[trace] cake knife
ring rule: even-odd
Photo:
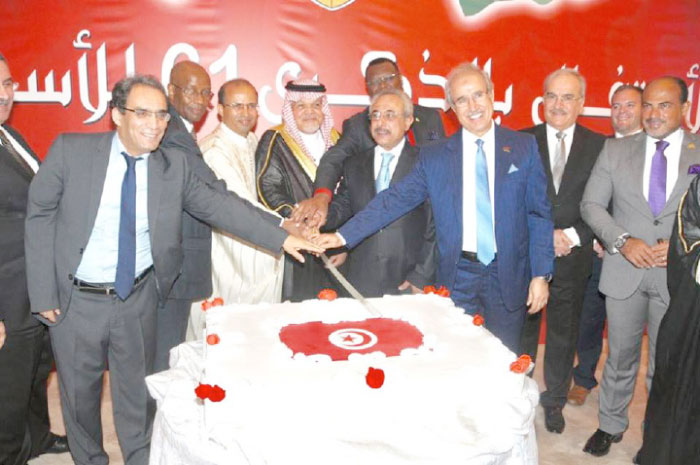
[[[381,312],[364,297],[339,271],[330,261],[325,253],[321,253],[320,256],[323,262],[328,269],[350,295],[361,303],[373,316],[377,317],[381,316]]]

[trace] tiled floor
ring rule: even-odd
[[[560,435],[547,432],[544,427],[542,409],[538,407],[536,422],[539,449],[540,465],[630,465],[633,457],[641,445],[641,428],[646,400],[646,390],[644,384],[644,378],[646,371],[646,337],[643,349],[643,363],[638,376],[635,394],[630,409],[630,426],[621,443],[612,445],[611,451],[607,456],[599,458],[583,453],[582,449],[587,439],[597,429],[598,388],[593,391],[584,406],[578,407],[567,406],[563,411],[567,424],[564,433]],[[124,465],[120,452],[112,419],[109,383],[106,379],[102,411],[104,435],[104,446],[110,457],[110,463],[114,465]],[[54,372],[49,381],[49,392],[50,414],[54,432],[64,434],[64,429],[59,404],[57,383]],[[29,462],[30,465],[69,465],[73,463],[68,453],[58,455],[45,455]],[[543,376],[541,364],[537,365],[534,377],[542,389],[543,383]],[[602,369],[606,353],[604,348],[604,353],[598,368],[599,376]],[[545,347],[541,345],[539,354],[541,358]]]

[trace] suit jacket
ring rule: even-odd
[[[12,332],[28,328],[38,324],[29,311],[29,302],[26,279],[24,241],[24,224],[26,213],[28,191],[32,176],[16,162],[4,146],[0,145],[0,303],[0,320],[4,320],[7,332]],[[38,158],[18,132],[5,124],[4,127],[23,148],[38,162]]]
[[[211,230],[210,226],[186,212],[182,212],[182,249],[184,254],[181,271],[173,285],[169,298],[197,301],[207,298],[212,294],[211,269]],[[191,134],[185,126],[180,116],[173,106],[169,104],[168,108],[171,118],[160,146],[162,150],[176,149],[185,155],[191,168],[203,181],[223,190],[225,186],[220,183],[216,183],[217,178],[213,172],[203,161],[201,152]]]
[[[643,176],[647,134],[641,133],[619,139],[607,139],[585,189],[581,207],[582,218],[589,224],[596,236],[600,238],[608,251],[604,257],[600,283],[600,292],[616,299],[624,299],[632,295],[639,285],[645,272],[651,273],[662,299],[667,303],[670,299],[668,291],[665,268],[640,269],[635,267],[619,253],[611,253],[615,240],[624,233],[641,239],[650,245],[656,244],[658,239],[669,239],[680,199],[695,175],[688,174],[689,165],[700,164],[700,136],[685,132],[683,139],[679,164],[679,174],[665,207],[655,218],[643,194]],[[612,199],[612,214],[606,209]]]
[[[592,251],[593,232],[581,217],[580,204],[586,184],[594,165],[606,139],[604,135],[592,131],[578,124],[575,125],[571,146],[558,192],[554,189],[546,129],[546,124],[541,124],[522,131],[535,135],[542,163],[547,179],[547,195],[552,207],[552,217],[555,229],[575,228],[582,246],[573,248],[569,255],[555,258],[555,274],[558,276],[562,274],[585,276],[591,273],[592,262],[590,258]]]
[[[375,141],[371,137],[369,121],[369,107],[343,121],[342,135],[337,144],[330,148],[320,161],[314,183],[314,190],[320,188],[328,188],[333,192],[342,173],[344,160],[351,155],[361,153],[375,145]],[[436,110],[418,105],[414,105],[414,122],[410,130],[413,134],[416,144],[420,145],[444,138],[445,134],[440,116]]]
[[[33,313],[58,308],[63,309],[59,319],[65,315],[71,298],[74,276],[92,231],[99,206],[114,132],[91,134],[61,134],[53,144],[42,166],[30,185],[25,237],[30,299]],[[148,157],[148,198],[149,230],[156,283],[160,300],[167,298],[181,268],[184,257],[182,238],[182,211],[186,211],[195,217],[274,252],[278,252],[287,235],[278,225],[279,219],[242,200],[236,194],[215,189],[201,180],[190,164],[191,157],[175,149],[165,151],[158,149]]]
[[[546,195],[546,179],[538,153],[534,137],[497,126],[495,130],[495,179],[494,184],[495,236],[497,248],[498,274],[502,294],[507,308],[514,311],[524,306],[531,277],[551,274],[553,265],[553,228],[549,202]],[[432,206],[439,256],[436,282],[446,285],[451,291],[455,288],[456,270],[462,250],[463,221],[462,216],[462,130],[449,138],[421,148],[418,162],[413,171],[400,182],[377,195],[364,210],[348,221],[339,231],[351,249],[361,240],[417,206],[429,197]]]
[[[380,297],[385,294],[397,294],[401,292],[397,288],[405,279],[420,288],[433,283],[436,265],[436,257],[435,230],[429,202],[425,202],[422,206],[413,210],[366,239],[348,254],[347,277],[363,295],[370,297]],[[343,177],[338,193],[331,204],[326,225],[327,229],[335,229],[364,208],[376,195],[374,168],[374,147],[361,154],[346,159],[344,166]],[[418,149],[406,143],[402,151],[390,183],[395,184],[411,172],[418,159]]]

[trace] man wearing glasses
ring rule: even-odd
[[[92,134],[62,134],[56,140],[30,186],[25,235],[27,272],[31,310],[48,325],[56,359],[64,421],[73,459],[78,464],[101,465],[109,461],[102,444],[100,408],[104,371],[109,367],[114,419],[122,454],[127,465],[147,465],[154,407],[146,388],[145,377],[152,373],[156,330],[156,307],[169,295],[183,265],[182,210],[276,254],[282,249],[301,260],[300,248],[316,252],[324,250],[281,230],[280,220],[234,195],[203,182],[191,166],[189,156],[177,150],[158,148],[170,118],[164,89],[154,77],[137,75],[117,81],[112,92],[111,115],[117,131]]]
[[[223,180],[227,188],[260,208],[265,209],[258,201],[255,180],[255,152],[259,141],[253,131],[258,119],[258,94],[252,84],[244,79],[234,79],[223,84],[219,90],[217,112],[221,119],[220,125],[199,143],[205,161],[219,179]],[[213,296],[222,298],[226,304],[241,303],[254,304],[262,302],[279,302],[281,297],[283,261],[278,257],[238,239],[222,231],[214,229],[212,236],[212,276]],[[204,316],[201,306],[196,303],[192,307],[187,339],[201,338]]]
[[[162,371],[169,367],[169,351],[185,340],[188,319],[193,302],[208,298],[212,295],[211,272],[211,227],[184,212],[182,222],[182,235],[184,256],[181,274],[177,279],[169,296],[158,309],[157,342],[154,371]],[[183,61],[175,64],[171,70],[168,91],[169,102],[168,109],[170,120],[160,147],[166,150],[173,148],[180,150],[188,157],[191,166],[202,180],[208,183],[214,182],[216,177],[203,161],[195,136],[195,126],[205,117],[212,95],[210,77],[203,67],[191,61]]]
[[[328,208],[342,173],[344,160],[349,156],[362,153],[373,147],[375,143],[370,132],[369,107],[343,121],[342,135],[337,144],[329,149],[319,165],[314,185],[313,197],[301,202],[291,218],[298,222],[308,219],[311,225],[325,225]],[[445,134],[440,116],[436,110],[414,104],[413,123],[407,134],[407,139],[410,145],[419,145],[443,138]],[[366,69],[365,86],[370,99],[380,91],[391,88],[402,90],[402,76],[396,63],[386,58],[378,58],[370,61]]]
[[[544,408],[546,429],[550,432],[561,433],[566,425],[561,411],[566,403],[573,370],[573,365],[585,290],[592,266],[593,234],[588,225],[582,220],[579,205],[588,179],[605,139],[603,135],[590,131],[576,122],[584,107],[585,95],[585,78],[574,69],[564,68],[553,72],[545,79],[543,100],[545,123],[525,130],[536,137],[541,159],[547,178],[547,194],[552,207],[555,256],[554,273],[546,312],[547,326],[544,374],[546,389],[541,395],[540,402]],[[527,316],[523,331],[522,352],[527,353],[534,359],[538,349],[541,313]]]
[[[345,160],[341,183],[336,196],[330,206],[326,228],[332,230],[337,228],[365,207],[374,196],[404,178],[414,167],[418,158],[418,149],[407,142],[406,134],[414,120],[413,103],[403,91],[391,88],[380,91],[373,96],[369,110],[371,132],[375,146]],[[420,206],[368,238],[349,253],[347,264],[347,277],[365,297],[380,297],[386,294],[398,294],[403,291],[418,293],[428,284],[433,284],[436,265],[436,254],[435,233],[429,201]]]

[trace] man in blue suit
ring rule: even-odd
[[[437,283],[447,286],[455,303],[470,314],[482,313],[487,328],[511,350],[517,352],[526,309],[531,313],[541,311],[548,298],[548,286],[553,268],[553,226],[546,191],[547,182],[534,138],[493,124],[493,85],[488,75],[474,64],[466,63],[458,66],[449,73],[446,86],[446,98],[463,128],[450,138],[422,147],[414,170],[401,181],[376,196],[365,209],[356,215],[334,234],[323,234],[318,242],[332,248],[344,245],[352,249],[365,238],[430,199],[434,217],[439,255]]]

